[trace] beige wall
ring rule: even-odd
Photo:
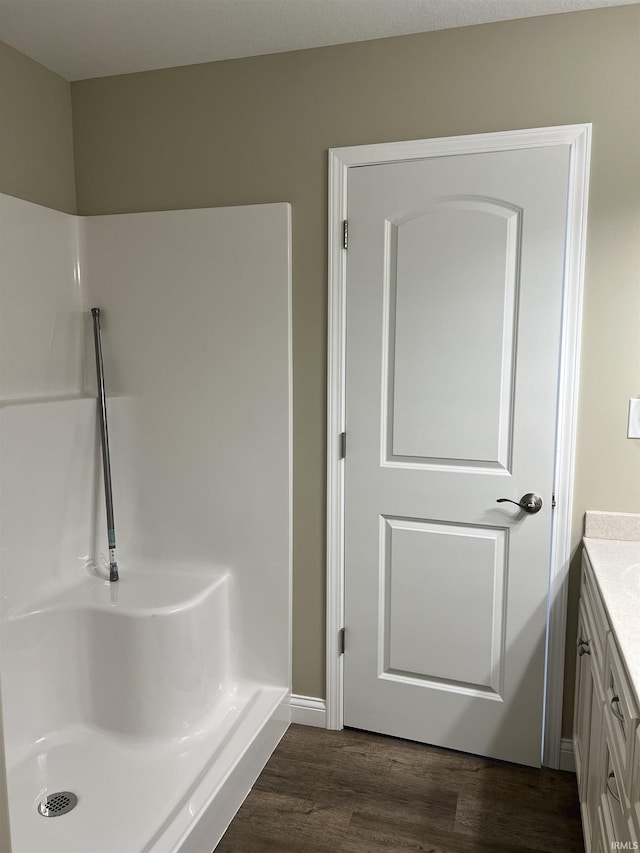
[[[0,192],[71,213],[76,210],[70,84],[62,78],[0,41]]]
[[[293,203],[294,285],[294,691],[314,696],[324,696],[324,547],[327,147],[588,121],[594,122],[593,157],[574,538],[578,543],[585,507],[640,512],[640,443],[625,440],[627,398],[640,395],[640,306],[639,175],[640,122],[639,65],[640,6],[636,5],[239,60],[72,83],[78,212],[85,214],[281,201]],[[28,169],[18,189],[8,190],[7,164],[19,160],[16,147],[0,157],[0,190],[67,209],[71,208],[29,195]],[[565,733],[569,733],[573,659],[568,665]],[[575,564],[569,636],[575,631]]]

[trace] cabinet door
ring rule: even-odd
[[[592,685],[589,740],[590,745],[587,771],[585,775],[584,794],[584,802],[582,806],[583,822],[588,825],[591,832],[595,831],[596,822],[602,791],[602,780],[604,773],[603,715],[604,693],[596,667],[591,669]],[[585,827],[585,838],[588,831]]]
[[[628,816],[622,784],[623,772],[617,759],[614,749],[613,733],[608,720],[604,714],[603,729],[603,758],[600,770],[600,800],[602,812],[608,831],[608,837],[610,849],[615,849],[614,842],[630,842]]]
[[[578,786],[581,802],[586,801],[587,774],[591,725],[593,683],[592,674],[592,660],[589,645],[588,622],[586,615],[584,599],[581,599],[579,611],[578,628],[578,651],[576,677],[575,708],[574,715],[574,748]]]
[[[638,842],[640,850],[640,727],[637,728],[635,736],[635,747],[633,769],[632,773],[630,818],[629,818],[632,840]]]

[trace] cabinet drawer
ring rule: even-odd
[[[605,655],[604,635],[601,629],[597,626],[597,622],[593,612],[592,602],[588,594],[583,590],[580,597],[579,606],[580,622],[577,640],[577,655],[588,653],[591,659],[591,666],[597,673],[601,681],[603,680]]]
[[[592,844],[592,848],[591,853],[600,849],[603,853],[618,849],[630,849],[630,840],[625,831],[621,831],[617,829],[613,822],[611,813],[606,799],[603,795],[599,809],[598,822],[597,843]]]
[[[607,831],[605,826],[601,808],[598,808],[597,818],[594,822],[593,835],[590,848],[586,848],[586,853],[608,853],[611,849],[610,844],[607,839]]]
[[[581,589],[581,597],[585,603],[590,622],[592,651],[592,658],[601,676],[603,672],[607,636],[610,630],[607,617],[600,596],[593,572],[587,555],[583,551]]]
[[[591,849],[591,853],[609,853],[614,850],[638,850],[638,844],[636,836],[628,822],[623,822],[622,828],[617,828],[613,821],[606,801],[604,797],[599,811],[597,831]]]
[[[589,762],[590,736],[593,699],[593,665],[589,643],[590,632],[585,607],[585,603],[581,597],[579,605],[577,664],[576,669],[573,736],[577,783],[581,804],[586,799],[587,783],[586,775]]]
[[[586,602],[592,618],[593,643],[592,656],[601,676],[602,676],[607,636],[610,630],[609,625],[590,562],[587,554],[583,550],[581,588],[581,596]]]
[[[603,729],[603,751],[600,778],[600,806],[605,820],[613,834],[610,837],[610,841],[627,840],[628,832],[628,803],[622,784],[624,773],[619,763],[613,743],[613,736],[608,719],[605,718]]]
[[[640,727],[636,732],[634,759],[632,769],[631,794],[630,823],[635,836],[633,840],[640,842]]]
[[[631,688],[614,638],[611,633],[608,638],[605,662],[604,692],[605,696],[604,707],[605,720],[612,739],[612,749],[619,767],[619,784],[627,805],[631,804],[632,773],[637,740],[638,712]]]
[[[596,825],[598,812],[600,808],[600,800],[604,787],[602,783],[604,744],[605,740],[603,732],[604,723],[603,718],[604,694],[602,685],[595,669],[592,672],[593,691],[592,695],[591,726],[589,737],[589,753],[586,786],[586,801],[583,805],[582,812],[589,822],[590,833],[596,835]]]

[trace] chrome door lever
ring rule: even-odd
[[[495,502],[510,502],[517,506],[527,513],[532,514],[539,512],[543,505],[542,497],[535,493],[527,493],[521,497],[519,502],[504,498],[499,499]]]

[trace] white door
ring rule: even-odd
[[[349,246],[346,255],[346,347],[345,594],[344,725],[536,766],[540,765],[556,419],[570,147],[559,144],[545,147],[424,159],[348,169]],[[527,493],[538,493],[543,507],[534,515],[498,498],[518,500]]]

